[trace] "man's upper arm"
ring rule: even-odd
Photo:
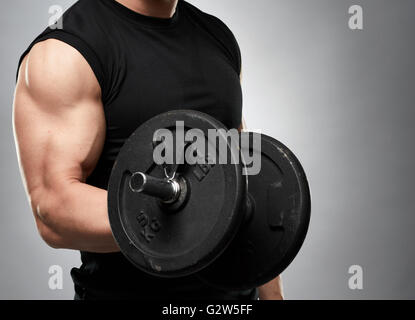
[[[52,39],[36,44],[23,61],[20,69],[16,88],[14,106],[14,125],[16,142],[19,159],[27,190],[30,194],[38,188],[45,188],[56,189],[62,182],[72,179],[83,181],[93,169],[100,155],[105,137],[105,120],[100,95],[100,88],[92,70],[79,52],[65,43]]]

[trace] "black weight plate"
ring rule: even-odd
[[[161,114],[149,120],[138,128],[128,139],[120,151],[112,170],[108,191],[109,218],[113,234],[123,254],[137,267],[150,274],[165,277],[175,277],[189,275],[204,268],[220,255],[235,235],[243,218],[241,211],[246,189],[246,179],[241,175],[242,165],[236,164],[216,164],[212,166],[190,165],[181,166],[180,175],[185,178],[190,193],[186,202],[177,212],[170,212],[153,197],[139,193],[134,193],[129,187],[129,179],[134,172],[142,172],[158,178],[165,178],[163,167],[153,163],[153,134],[158,129],[164,128],[169,129],[175,134],[176,121],[184,121],[185,129],[196,128],[201,129],[207,138],[208,129],[225,128],[222,124],[204,113],[185,110],[179,110]],[[230,141],[226,142],[230,153]]]
[[[311,206],[309,187],[303,168],[292,152],[280,142],[263,134],[261,140],[261,169],[258,175],[248,175],[248,190],[250,197],[254,199],[252,215],[247,215],[237,235],[222,255],[211,265],[199,273],[200,277],[205,281],[214,286],[233,290],[240,289],[248,289],[260,286],[279,275],[294,259],[301,247],[306,235],[309,223]],[[253,149],[251,144],[249,152],[260,152]],[[246,155],[247,149],[242,149],[242,153]],[[242,133],[252,135],[257,133]]]

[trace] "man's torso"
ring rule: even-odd
[[[96,168],[88,178],[87,183],[106,190],[112,166],[123,143],[139,125],[157,114],[176,109],[194,109],[210,114],[230,128],[237,128],[241,122],[242,98],[239,76],[241,66],[239,48],[232,34],[221,21],[200,11],[181,0],[172,19],[160,19],[143,16],[124,7],[113,0],[80,0],[63,15],[63,30],[46,29],[32,44],[28,50],[37,42],[51,38],[66,42],[80,51],[92,68],[101,87],[106,123],[106,137],[104,147]],[[79,297],[94,298],[168,297],[201,298],[205,297],[222,298],[252,298],[252,292],[225,292],[211,288],[194,276],[176,279],[158,279],[141,272],[129,263],[121,253],[105,254],[82,252],[82,266],[71,271]]]

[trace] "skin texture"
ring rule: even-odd
[[[178,0],[115,0],[130,9],[144,15],[149,16],[161,18],[168,18],[172,17],[175,11]]]
[[[96,252],[111,252],[119,250],[112,236],[107,214],[107,192],[84,183],[87,176],[91,173],[99,158],[105,138],[105,121],[99,85],[90,67],[78,51],[60,41],[51,39],[37,44],[25,58],[19,71],[14,104],[14,125],[17,149],[24,181],[39,232],[46,243],[55,248],[65,248]]]
[[[93,71],[79,52],[70,46],[57,40],[50,39],[35,45],[23,61],[19,71],[14,100],[13,113],[14,131],[19,164],[25,187],[39,233],[45,242],[52,247],[104,253],[119,251],[111,232],[107,211],[107,191],[86,184],[85,180],[93,170],[101,154],[105,139],[106,126],[101,97],[101,90]],[[174,13],[177,0],[117,0],[122,4],[140,13],[158,17],[170,17]],[[259,288],[260,299],[282,299],[282,288],[280,276]],[[241,123],[241,129],[246,127]]]

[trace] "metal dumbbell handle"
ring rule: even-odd
[[[142,193],[160,199],[163,203],[167,204],[171,204],[175,202],[179,197],[182,190],[177,180],[173,179],[170,180],[166,179],[157,178],[140,172],[136,172],[131,176],[129,184],[130,188],[133,192]],[[245,223],[249,222],[255,210],[255,202],[252,197],[248,192],[245,205]]]
[[[141,193],[161,199],[165,203],[173,203],[179,196],[181,191],[179,183],[173,179],[172,180],[162,179],[147,175],[141,172],[136,172],[131,176],[129,184],[130,188],[133,192]]]

